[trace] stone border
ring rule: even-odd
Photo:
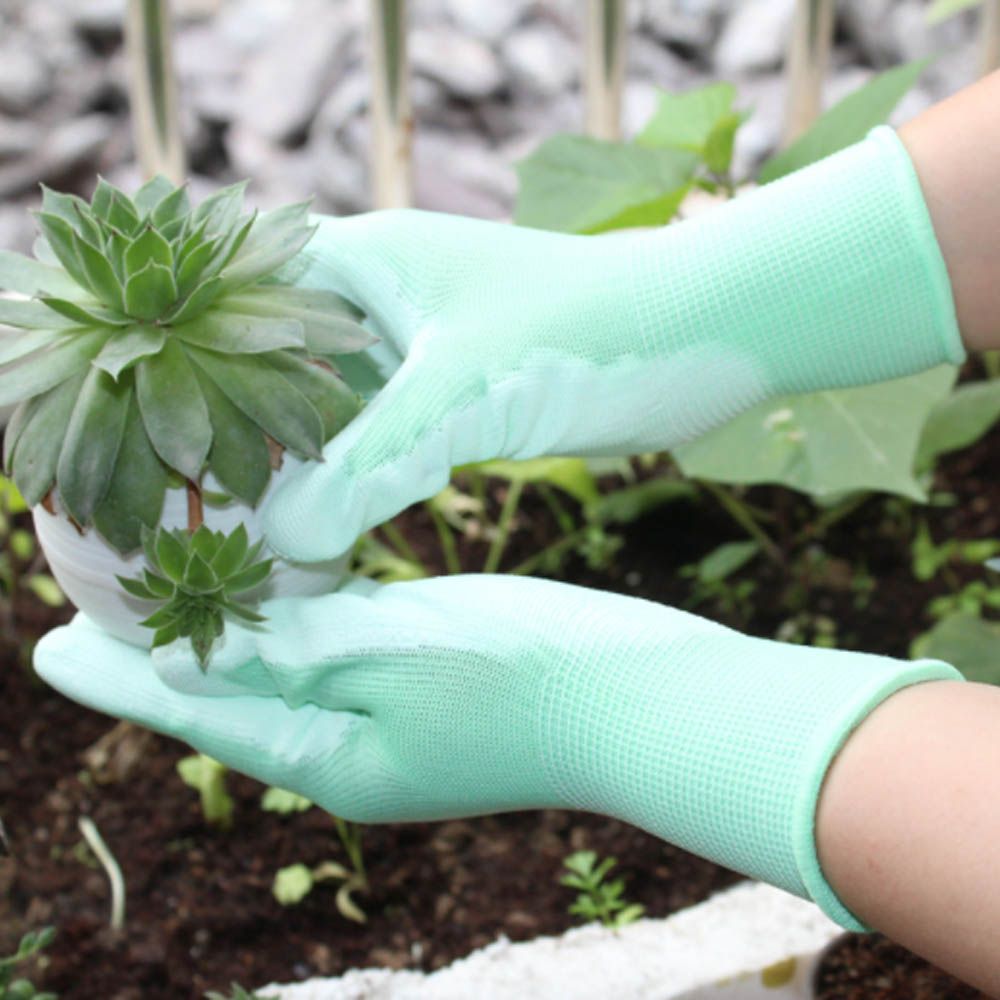
[[[811,998],[811,975],[819,952],[843,931],[813,904],[761,883],[746,882],[665,919],[640,921],[616,932],[594,924],[571,930],[558,938],[546,937],[514,944],[504,938],[432,974],[381,969],[353,970],[340,977],[264,987],[258,993],[281,1000],[470,1000],[609,1000],[711,1000],[786,1000]]]

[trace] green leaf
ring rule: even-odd
[[[268,362],[312,403],[322,420],[324,442],[329,440],[349,423],[360,411],[360,402],[356,394],[336,375],[315,363],[311,363],[286,351],[267,355]]]
[[[112,222],[115,211],[115,203],[119,202],[119,207],[124,207],[127,214],[137,220],[137,213],[131,201],[122,190],[106,181],[103,177],[99,177],[98,182],[91,200],[90,206],[95,215],[107,222]]]
[[[132,327],[123,333],[112,335],[95,359],[93,365],[107,372],[117,380],[120,374],[142,358],[158,353],[164,345],[166,334],[161,327],[139,325]]]
[[[220,243],[213,260],[211,270],[217,273],[222,271],[236,255],[246,240],[257,219],[256,209],[249,218],[238,227],[234,227],[230,232]]]
[[[164,198],[175,190],[174,184],[162,175],[157,175],[142,185],[133,197],[134,204],[140,217],[145,218]]]
[[[176,188],[159,201],[150,214],[150,218],[154,226],[162,230],[169,222],[187,214],[190,209],[186,185]]]
[[[265,616],[256,613],[247,606],[232,600],[223,600],[222,605],[225,610],[239,619],[252,623],[260,623],[267,620]]]
[[[148,226],[129,243],[124,252],[124,261],[126,273],[130,275],[140,273],[150,261],[168,269],[172,269],[174,264],[172,251],[168,242],[152,226]]]
[[[17,364],[3,367],[0,371],[0,406],[16,403],[45,391],[85,368],[101,349],[109,336],[107,329],[64,334],[46,349],[29,357]]]
[[[63,335],[63,330],[37,329],[26,333],[6,333],[0,334],[0,365],[7,365],[46,347],[60,339]]]
[[[296,255],[309,242],[316,230],[315,226],[279,229],[274,228],[274,236],[261,240],[252,253],[247,251],[258,230],[272,231],[264,225],[271,217],[284,210],[280,209],[272,213],[257,225],[233,260],[220,272],[225,289],[230,290],[242,287],[272,274]],[[291,210],[297,206],[288,206]]]
[[[928,9],[925,16],[928,24],[937,24],[952,17],[965,10],[981,4],[982,0],[935,0]]]
[[[934,405],[946,394],[954,378],[954,368],[941,365],[925,373],[870,386],[778,398],[758,405],[721,427],[673,452],[686,476],[732,483],[779,483],[819,497],[857,490],[878,490],[923,500],[923,491],[912,475],[919,435]]]
[[[171,269],[150,261],[144,268],[131,276],[125,286],[125,311],[130,315],[140,319],[153,320],[163,317],[177,297],[177,288]]]
[[[667,222],[693,175],[697,159],[694,154],[672,149],[651,149],[568,135],[558,135],[543,143],[537,151],[519,163],[517,168],[520,184],[514,218],[518,224],[566,232],[595,232],[609,228],[609,223],[624,216],[627,221],[634,220],[639,209],[650,206],[657,222]]]
[[[192,213],[192,222],[197,225],[204,224],[206,230],[214,234],[226,231],[235,224],[242,211],[243,199],[248,182],[242,181],[217,191],[199,204]]]
[[[634,522],[648,513],[666,504],[696,498],[698,491],[690,481],[662,476],[619,489],[598,497],[587,509],[588,518],[600,524],[625,524]]]
[[[221,292],[223,288],[222,279],[216,276],[208,278],[199,284],[189,296],[173,311],[164,320],[172,325],[180,325],[188,322],[208,308]]]
[[[83,305],[78,302],[46,296],[40,300],[48,311],[56,314],[55,323],[60,323],[64,326],[125,326],[131,321],[126,317],[96,304]]]
[[[173,622],[156,629],[152,643],[152,648],[156,648],[168,645],[180,637],[179,631],[177,627]]]
[[[283,906],[294,905],[303,899],[312,889],[314,884],[312,873],[306,865],[299,863],[280,869],[275,876],[272,889],[275,899]]]
[[[935,459],[940,455],[967,447],[984,435],[1000,418],[1000,379],[990,381],[959,385],[952,393],[934,407],[924,428],[920,441],[916,463],[917,469],[923,471],[931,468]]]
[[[79,238],[74,227],[62,217],[44,212],[39,212],[36,216],[50,248],[68,274],[84,289],[90,288],[90,282],[76,248],[74,240]]]
[[[256,506],[268,483],[271,475],[270,453],[263,433],[251,419],[238,409],[204,372],[195,366],[195,371],[209,410],[213,433],[213,441],[208,460],[210,470],[219,482],[229,493],[251,506]]]
[[[925,58],[896,67],[879,74],[863,86],[846,97],[820,117],[811,128],[790,146],[766,162],[760,172],[758,179],[761,184],[765,184],[811,164],[861,140],[875,126],[884,123],[901,99],[913,86],[932,60]]]
[[[87,373],[67,428],[57,467],[57,482],[60,499],[78,524],[86,525],[109,486],[123,436],[132,389],[131,383],[116,382],[108,373],[92,367]]]
[[[79,295],[80,287],[65,271],[39,262],[20,254],[0,249],[0,288],[29,296],[44,294],[73,297]]]
[[[285,348],[305,348],[303,325],[296,320],[234,315],[224,311],[214,310],[202,314],[195,319],[176,328],[176,335],[188,343],[221,353],[250,354],[264,353]]]
[[[145,427],[154,448],[166,464],[189,479],[197,481],[212,443],[212,429],[206,404],[194,372],[184,351],[173,338],[167,337],[159,354],[139,360],[135,369],[139,403]]]
[[[118,575],[115,577],[124,590],[130,595],[143,600],[156,600],[160,597],[155,593],[141,580],[128,578]]]
[[[529,483],[547,483],[568,494],[585,506],[599,499],[597,485],[584,460],[577,458],[539,458],[522,461],[493,460],[471,466],[483,475],[498,477],[512,482]]]
[[[135,208],[130,199],[123,195],[115,195],[112,199],[108,217],[109,224],[123,234],[131,235],[140,227],[140,220]]]
[[[284,789],[272,786],[267,789],[261,799],[261,808],[265,811],[277,812],[283,814],[306,811],[312,807],[313,803],[306,797]]]
[[[183,583],[184,588],[200,594],[210,593],[220,587],[220,581],[211,567],[198,552],[194,552],[188,562]]]
[[[103,253],[74,233],[73,244],[80,259],[89,287],[104,304],[120,310],[124,303],[121,284],[110,263]]]
[[[723,580],[742,568],[760,552],[760,545],[757,541],[727,542],[715,548],[697,563],[697,579],[704,583],[710,583]]]
[[[315,459],[321,459],[324,430],[321,417],[311,402],[265,360],[257,355],[221,355],[189,345],[187,349],[191,358],[229,399],[238,408],[274,439],[294,451]]]
[[[217,249],[216,241],[210,241],[199,245],[186,255],[181,257],[177,270],[177,277],[179,293],[185,295],[198,284],[206,267]]]
[[[27,505],[31,508],[41,501],[53,485],[60,451],[74,406],[84,380],[84,374],[80,373],[52,389],[39,399],[21,432],[12,457],[12,475]]]
[[[75,229],[79,227],[81,213],[89,214],[90,210],[89,205],[82,199],[75,195],[55,191],[44,184],[39,184],[42,191],[42,211],[50,215],[56,216],[62,219]]]
[[[241,568],[249,547],[249,541],[245,526],[241,523],[228,536],[216,552],[211,561],[211,566],[219,579],[224,580]]]
[[[967,680],[981,683],[1000,684],[1000,623],[989,622],[967,613],[957,613],[941,620],[934,628],[915,639],[911,647],[911,656],[915,658],[927,658],[944,660],[959,669]]]
[[[269,576],[272,566],[272,560],[268,559],[250,566],[225,580],[225,591],[227,595],[245,592],[262,584]]]
[[[155,533],[154,547],[155,551],[155,565],[173,582],[179,584],[183,583],[188,556],[184,545],[174,532],[161,528]]]
[[[163,506],[168,476],[167,470],[155,453],[147,435],[135,395],[129,408],[124,433],[111,480],[103,500],[94,513],[94,524],[98,531],[117,551],[127,554],[140,547],[143,527],[151,532],[159,522]]]

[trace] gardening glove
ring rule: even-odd
[[[325,447],[325,463],[311,464],[279,487],[263,514],[268,541],[278,552],[298,560],[326,559],[348,549],[358,534],[444,487],[453,466],[480,460],[574,454],[631,453],[672,448],[771,396],[887,380],[964,358],[948,277],[912,162],[893,130],[882,126],[854,146],[700,217],[655,230],[596,237],[559,234],[440,214],[397,210],[322,221],[318,232],[284,277],[306,286],[334,289],[363,307],[381,339],[381,364],[396,372],[359,418]]]
[[[538,579],[483,575],[446,577],[311,598],[289,598],[262,605],[269,622],[259,629],[230,622],[206,673],[196,665],[188,643],[177,642],[151,654],[113,639],[82,617],[46,635],[37,646],[35,664],[42,677],[74,700],[174,736],[237,770],[300,793],[336,815],[359,822],[420,821],[540,807],[571,808],[612,815],[713,861],[816,901],[835,921],[856,929],[863,926],[839,901],[820,870],[814,838],[814,813],[826,768],[848,735],[886,696],[914,682],[962,678],[954,668],[937,661],[906,662],[878,656],[790,645],[748,637],[696,616],[645,601]]]

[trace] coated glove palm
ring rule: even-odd
[[[364,307],[383,342],[379,356],[392,377],[359,419],[325,448],[326,463],[312,465],[283,485],[264,512],[268,539],[278,551],[303,561],[331,557],[348,548],[361,532],[444,487],[453,466],[497,457],[524,458],[558,454],[632,453],[664,449],[688,440],[769,396],[884,380],[963,358],[948,278],[912,164],[894,132],[882,127],[862,143],[695,219],[654,231],[590,237],[557,234],[444,215],[400,210],[321,222],[320,230],[286,276],[306,286],[333,288]]]
[[[541,580],[493,576],[449,577],[264,605],[268,627],[253,630],[231,623],[206,675],[196,665],[186,642],[148,653],[107,636],[83,618],[46,636],[37,647],[36,668],[49,683],[87,705],[173,735],[236,769],[303,794],[337,815],[364,822],[435,819],[535,807],[577,808],[616,816],[725,865],[817,901],[831,916],[849,926],[861,926],[837,899],[820,872],[812,833],[816,803],[826,767],[851,729],[891,692],[921,680],[961,678],[952,667],[929,661],[912,664],[875,656],[791,646],[746,637],[696,616],[639,600]]]

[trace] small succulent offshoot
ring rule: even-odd
[[[223,634],[226,613],[253,624],[266,620],[239,596],[255,589],[267,579],[272,565],[272,559],[259,559],[263,541],[250,545],[247,531],[242,524],[227,536],[202,524],[192,535],[178,528],[172,531],[161,528],[154,532],[144,528],[142,542],[148,565],[140,578],[118,577],[120,584],[132,596],[163,605],[139,624],[154,629],[153,648],[167,644],[178,638],[189,638],[199,663],[204,670],[214,641]]]

